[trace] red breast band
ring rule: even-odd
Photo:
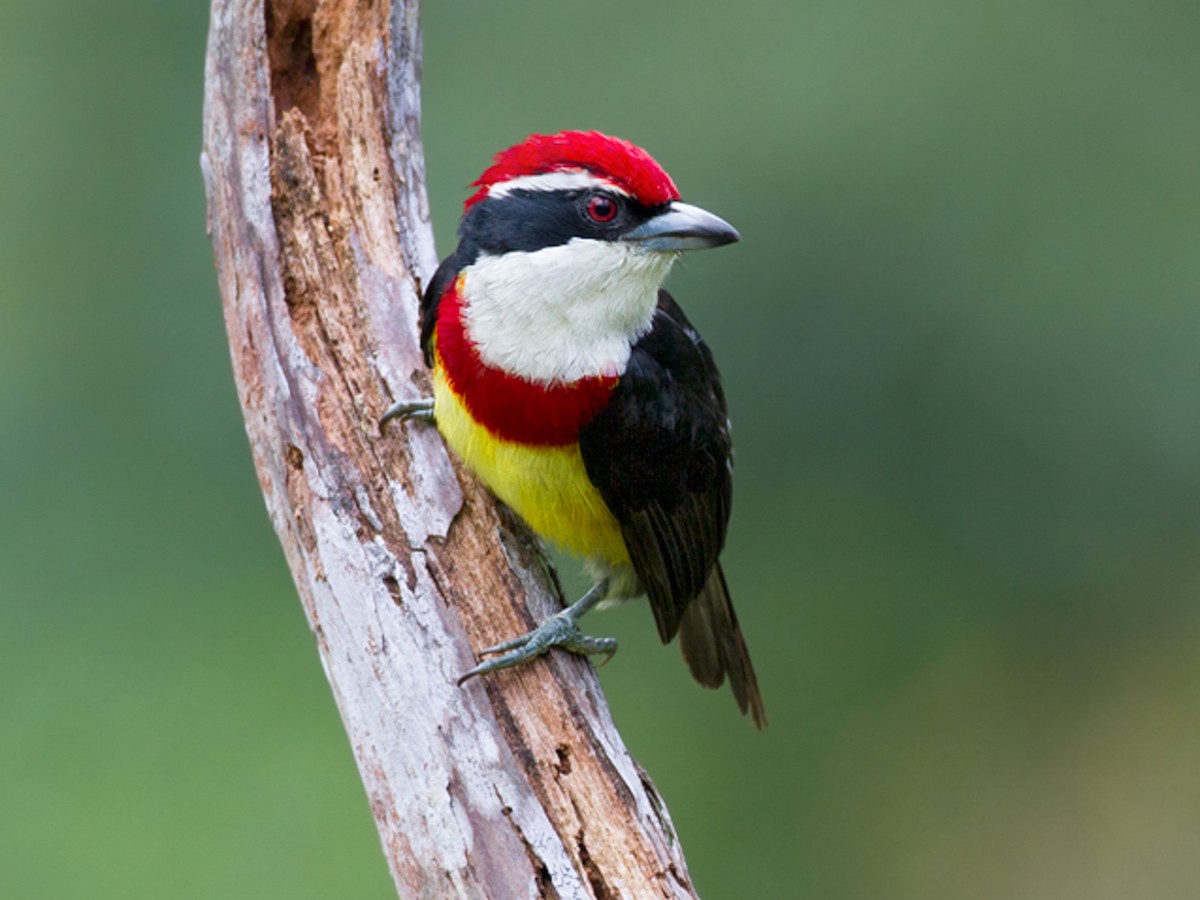
[[[436,349],[449,384],[474,419],[499,438],[518,443],[547,446],[569,445],[578,441],[580,429],[604,409],[619,376],[590,376],[570,383],[540,384],[512,375],[485,363],[465,329],[459,277],[447,288],[438,305]]]

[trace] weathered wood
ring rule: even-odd
[[[258,476],[347,730],[397,888],[404,897],[692,897],[687,869],[662,801],[620,741],[589,663],[560,653],[523,668],[455,686],[455,679],[474,663],[472,651],[524,631],[559,604],[526,530],[503,513],[449,457],[435,431],[413,422],[380,436],[375,423],[393,399],[429,392],[416,338],[419,287],[435,266],[419,135],[419,37],[416,2],[395,0],[213,0],[207,61],[203,157],[210,224],[236,380]]]

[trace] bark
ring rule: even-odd
[[[661,798],[621,743],[589,662],[559,652],[526,667],[456,685],[476,649],[519,634],[561,603],[528,533],[456,466],[433,429],[411,422],[380,436],[376,422],[393,400],[429,394],[417,340],[417,308],[422,282],[435,268],[419,133],[419,33],[413,0],[213,0],[207,61],[202,162],[212,236],[236,381],[258,477],[347,731],[397,889],[405,897],[693,897],[688,871]]]

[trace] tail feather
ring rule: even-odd
[[[744,639],[736,618],[722,570],[718,564],[714,568],[703,590],[684,610],[680,623],[679,632],[683,656],[694,678],[704,686],[719,688],[727,675],[737,703],[743,714],[749,713],[757,728],[766,726],[766,716],[756,677]]]

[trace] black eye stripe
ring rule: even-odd
[[[564,244],[575,238],[613,240],[660,212],[662,208],[649,208],[632,199],[594,188],[563,190],[526,190],[518,188],[500,196],[489,197],[474,204],[460,223],[461,247],[469,256],[481,251],[493,254],[515,251],[529,251]],[[602,197],[612,206],[611,215],[608,209],[596,210],[600,215],[589,211],[592,201]]]

